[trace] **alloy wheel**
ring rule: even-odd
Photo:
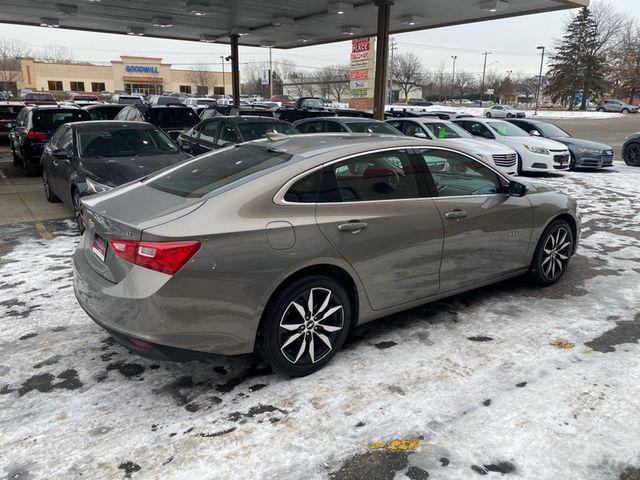
[[[315,287],[299,295],[291,301],[284,311],[279,323],[279,331],[280,351],[287,361],[297,366],[312,365],[322,360],[333,351],[337,338],[344,327],[344,309],[337,295],[329,289]]]
[[[635,143],[630,145],[625,149],[624,156],[624,160],[627,165],[632,166],[640,166],[640,144]]]
[[[80,197],[77,191],[78,190],[74,190],[73,197],[72,196],[74,214],[77,224],[81,234],[84,233],[85,227],[82,219]]]
[[[571,236],[568,230],[564,226],[560,226],[549,234],[543,248],[543,253],[541,261],[541,270],[543,275],[549,280],[553,280],[561,276],[570,257],[572,244],[571,240]]]

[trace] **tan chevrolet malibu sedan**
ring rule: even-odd
[[[277,371],[292,376],[307,375],[325,366],[341,348],[351,327],[406,309],[498,281],[525,274],[542,287],[559,281],[577,247],[581,227],[574,199],[547,186],[515,181],[462,151],[408,137],[369,135],[273,135],[269,139],[237,145],[209,153],[83,201],[83,216],[86,228],[74,257],[76,297],[87,314],[129,350],[148,357],[181,360],[209,354],[237,355],[256,351]]]

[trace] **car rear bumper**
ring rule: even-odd
[[[225,317],[218,311],[208,309],[206,305],[197,304],[196,299],[186,297],[181,301],[173,290],[166,285],[172,280],[170,276],[134,266],[129,274],[119,283],[114,283],[100,276],[92,267],[85,256],[93,254],[84,248],[86,232],[73,256],[74,292],[78,303],[92,320],[113,335],[116,340],[134,353],[151,358],[180,359],[200,358],[209,354],[234,355],[252,352],[257,325],[244,324],[231,316]],[[137,340],[149,344],[152,348],[139,348]]]

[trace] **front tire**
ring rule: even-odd
[[[569,168],[567,168],[571,171],[575,171],[576,167],[576,161],[575,156],[573,152],[570,152],[570,159]]]
[[[506,116],[506,118],[513,118],[513,115],[510,113],[509,112]]]
[[[546,228],[541,237],[536,248],[530,268],[529,275],[533,282],[541,286],[548,286],[557,282],[563,275],[568,265],[574,249],[574,238],[572,230],[567,221],[560,219],[554,221]]]
[[[640,166],[640,143],[631,143],[625,148],[623,156],[625,162],[628,166],[632,166],[636,167]]]
[[[82,219],[81,210],[81,201],[80,196],[78,190],[74,187],[72,191],[72,200],[74,215],[80,234],[84,234],[85,227]]]
[[[625,108],[623,109],[622,109],[621,113],[626,114],[630,113],[629,112],[629,109]]]
[[[521,157],[520,154],[518,154],[517,159],[517,174],[518,176],[522,176],[523,174],[523,162]]]
[[[489,112],[488,111],[485,115],[487,118],[491,118],[492,116],[493,115]]]
[[[597,109],[598,112],[602,112],[601,113],[606,111],[605,108],[601,107]]]
[[[332,278],[318,275],[314,275],[292,283],[279,292],[266,311],[257,344],[259,353],[267,363],[271,365],[274,371],[292,377],[298,377],[310,374],[324,367],[333,357],[342,346],[347,336],[351,321],[352,306],[345,289]]]
[[[13,143],[11,143],[11,153],[12,161],[14,166],[18,166],[19,165],[21,161],[17,154],[16,153]]]

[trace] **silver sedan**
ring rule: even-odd
[[[343,344],[351,327],[406,309],[498,281],[528,273],[537,284],[547,286],[560,280],[578,244],[580,224],[575,200],[546,186],[513,181],[492,167],[454,149],[426,144],[422,139],[371,135],[273,135],[271,139],[242,144],[205,154],[144,179],[84,200],[83,217],[87,228],[74,255],[74,289],[78,301],[91,318],[133,352],[156,358],[183,359],[205,354],[237,355],[257,351],[277,371],[293,376],[307,375],[327,364]]]

